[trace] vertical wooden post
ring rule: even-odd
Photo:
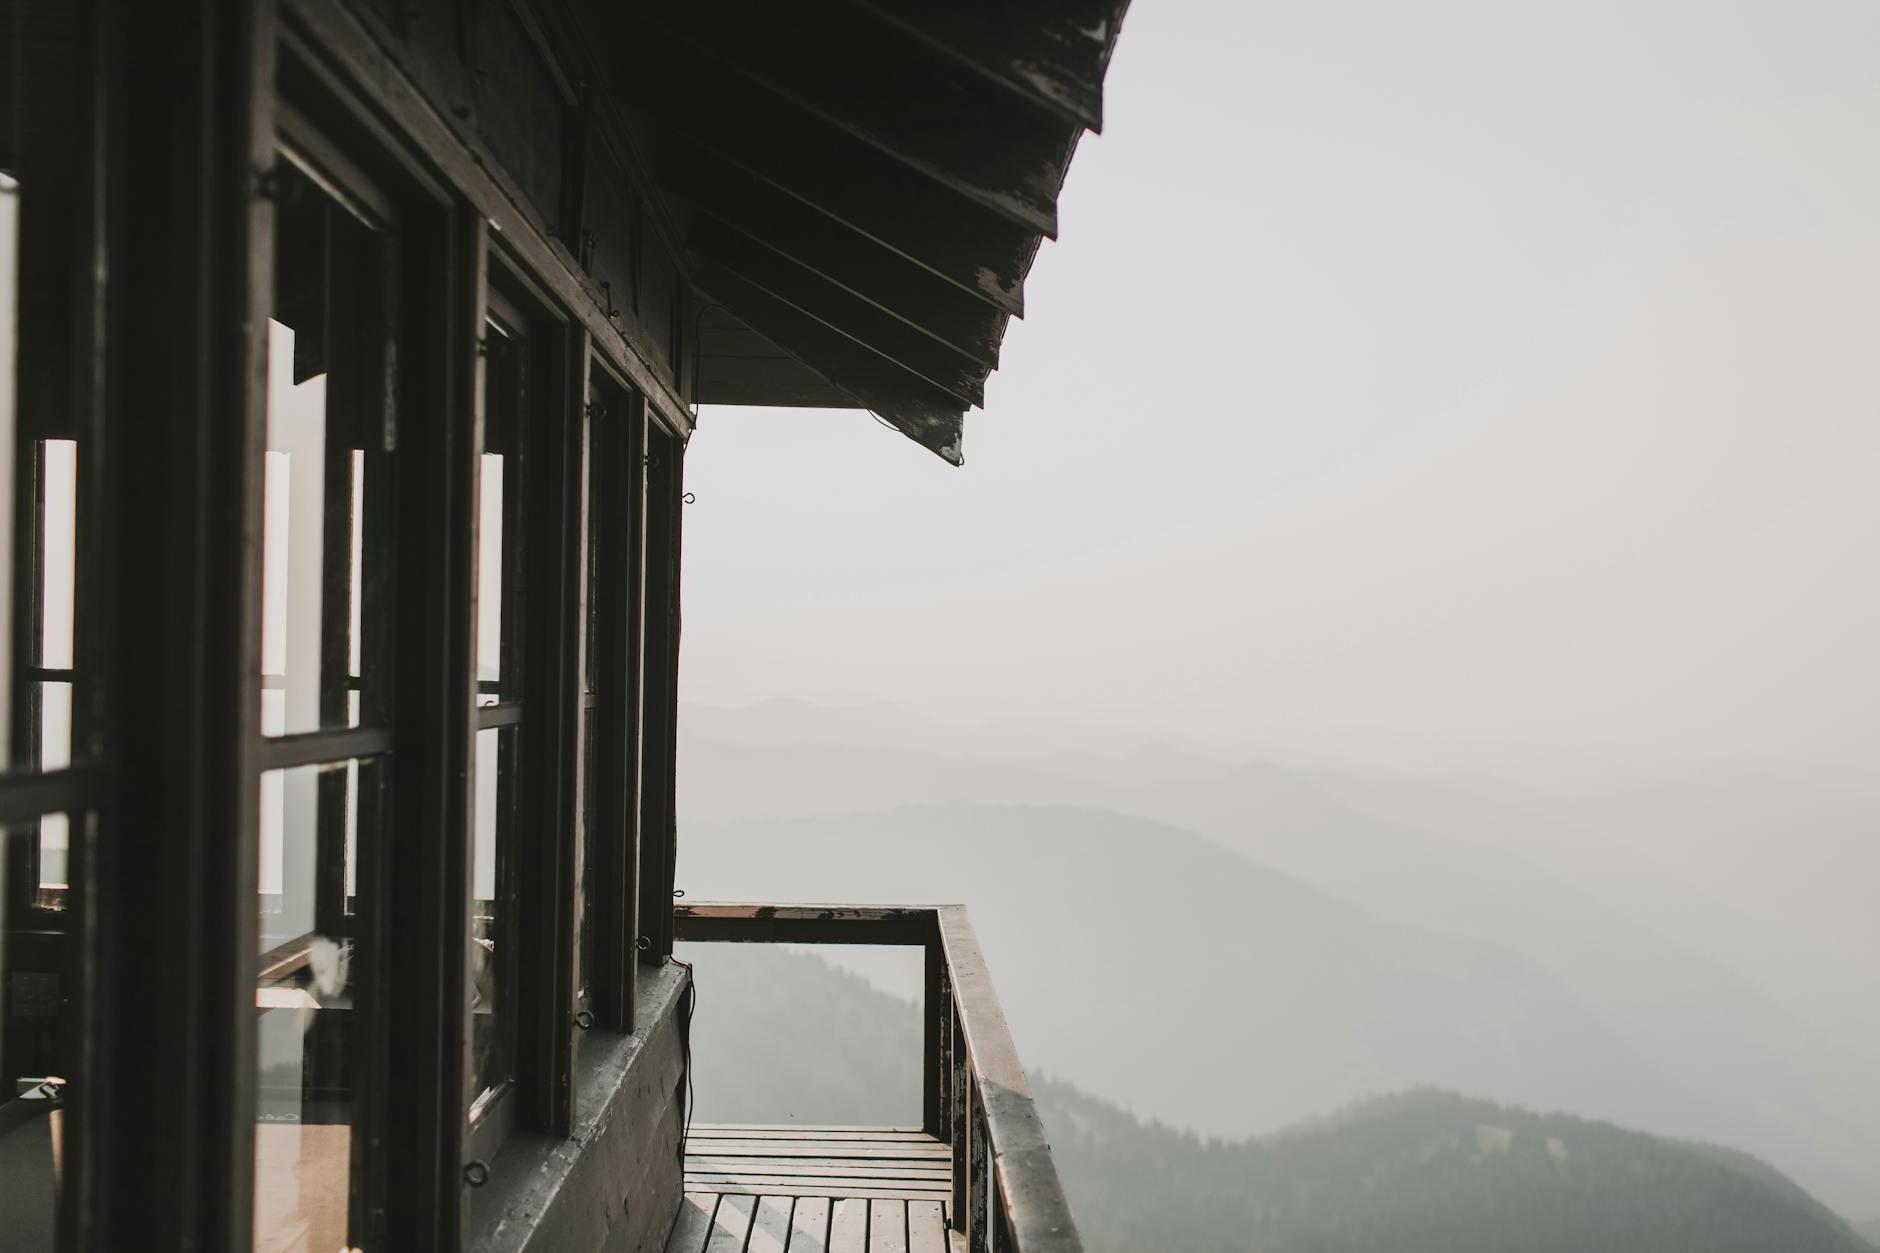
[[[106,665],[112,771],[86,870],[95,958],[84,1002],[90,1028],[75,1093],[78,1248],[245,1249],[252,1223],[257,785],[251,749],[258,722],[260,472],[272,215],[255,193],[271,147],[272,5],[245,0],[181,0],[170,5],[97,5],[94,33],[106,94],[104,160],[97,165],[111,285],[112,385],[107,397],[113,603],[121,618]]]
[[[946,1139],[949,1074],[946,1057],[951,1035],[950,992],[947,985],[944,951],[936,924],[924,945],[924,977],[923,1128],[927,1134],[942,1139]]]
[[[538,331],[529,410],[524,414],[530,522],[524,533],[530,556],[524,645],[527,650],[523,731],[528,817],[525,821],[517,1069],[525,1098],[524,1121],[531,1128],[566,1137],[572,1124],[572,1061],[573,841],[579,827],[575,747],[580,733],[580,604],[582,536],[581,502],[584,335],[560,323],[551,334]]]
[[[658,962],[671,954],[676,828],[676,760],[684,444],[677,438],[655,429],[649,444],[647,507],[644,761],[646,769],[641,845],[641,933],[648,938],[648,960]]]
[[[588,872],[594,886],[588,902],[594,914],[596,974],[591,984],[597,1018],[612,1028],[634,1030],[640,935],[638,877],[645,835],[643,723],[643,633],[645,518],[645,421],[643,400],[629,391],[611,384],[600,391],[605,409],[593,425],[595,539],[597,567],[595,625],[602,693],[596,769],[595,839],[589,845],[595,859]]]
[[[968,1143],[970,1135],[968,1058],[958,1007],[954,1006],[950,1015],[949,1030],[949,1054],[950,1088],[948,1106],[949,1139],[952,1149],[952,1226],[963,1232],[967,1231],[970,1162],[968,1155]]]
[[[620,646],[625,680],[619,762],[623,783],[621,869],[624,876],[614,889],[619,895],[619,909],[625,925],[623,1009],[622,1026],[629,1031],[636,1027],[638,982],[647,925],[642,898],[642,863],[647,837],[645,792],[647,787],[646,712],[647,686],[647,510],[648,414],[643,396],[630,392],[626,420],[622,425],[624,454],[616,490],[625,504],[624,562],[619,575],[624,579],[625,609]]]
[[[967,1112],[969,1180],[967,1205],[968,1219],[966,1231],[968,1248],[972,1253],[985,1253],[990,1247],[990,1234],[993,1209],[991,1201],[990,1148],[977,1081],[971,1080],[968,1087],[968,1108]]]
[[[407,290],[415,376],[409,412],[400,419],[399,597],[392,792],[397,838],[384,841],[385,900],[397,915],[387,919],[386,1086],[383,1127],[386,1177],[372,1185],[382,1190],[384,1247],[456,1249],[463,1226],[469,968],[475,669],[473,616],[479,439],[475,408],[485,240],[483,220],[460,207],[414,228],[413,241],[436,240],[429,249],[413,248]],[[445,319],[418,315],[440,308],[449,310]]]

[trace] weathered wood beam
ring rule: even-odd
[[[908,436],[954,464],[961,464],[960,442],[964,405],[956,398],[884,356],[870,346],[807,313],[780,294],[768,290],[736,272],[698,256],[694,268],[701,288],[778,346],[810,363],[864,407],[876,412]]]
[[[696,253],[778,295],[816,319],[869,346],[878,353],[957,398],[964,406],[982,403],[984,380],[989,368],[888,310],[853,294],[751,238],[704,217],[694,221],[687,241]]]
[[[1023,282],[1039,246],[1039,236],[957,196],[839,131],[820,126],[803,127],[790,113],[735,93],[686,98],[649,91],[651,74],[635,89],[633,98],[659,126],[659,148],[666,154],[702,151],[892,251],[1013,316],[1023,316]]]
[[[691,84],[687,103],[735,76],[773,98],[772,108],[783,103],[866,144],[921,175],[1035,233],[1056,237],[1056,200],[1072,141],[1082,127],[1014,105],[1007,93],[987,92],[980,78],[907,38],[879,37],[879,28],[858,27],[845,11],[810,5],[779,6],[763,0],[702,0],[688,5],[634,7],[637,28],[663,38],[660,59],[682,71]]]
[[[936,940],[937,911],[933,906],[809,904],[796,905],[701,902],[681,902],[674,906],[674,935],[678,941],[718,942],[811,943],[923,946]]]
[[[662,172],[665,188],[694,208],[861,298],[907,321],[987,369],[996,368],[1008,313],[739,168],[695,150],[678,157]]]
[[[998,0],[957,0],[951,3],[933,3],[929,0],[844,0],[850,7],[891,26],[1034,105],[1049,110],[1063,120],[1096,132],[1102,128],[1102,81],[1127,0],[1064,0],[1018,5]]]
[[[964,907],[952,906],[937,909],[937,921],[972,1076],[972,1092],[991,1148],[991,1167],[1007,1227],[1017,1247],[1031,1253],[1082,1253],[1082,1245],[1055,1167],[1047,1138],[983,957]]]
[[[723,305],[710,300],[699,309],[694,320],[697,348],[694,396],[698,404],[856,408],[859,402],[810,367],[741,322]]]

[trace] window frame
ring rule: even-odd
[[[346,1210],[348,1240],[371,1245],[378,1241],[384,1164],[380,1121],[399,1116],[380,1061],[386,1051],[389,1009],[404,993],[391,982],[388,949],[398,941],[386,871],[393,858],[387,816],[398,800],[400,694],[395,690],[397,626],[407,613],[395,584],[404,541],[392,519],[395,487],[411,457],[398,441],[396,417],[409,385],[395,349],[414,313],[415,275],[404,272],[398,239],[423,218],[409,206],[416,189],[406,188],[403,205],[387,184],[397,178],[390,152],[374,152],[363,165],[349,151],[344,118],[307,83],[292,89],[297,63],[285,61],[273,133],[275,161],[287,164],[363,228],[384,235],[387,272],[386,340],[373,347],[381,381],[379,445],[366,451],[365,505],[382,524],[361,533],[359,677],[345,664],[338,690],[361,694],[360,722],[270,735],[261,723],[259,697],[269,677],[261,672],[260,612],[254,609],[254,716],[249,743],[255,793],[270,773],[328,767],[316,781],[315,934],[339,933],[352,942],[349,1060],[353,1073]],[[372,831],[362,818],[355,850],[355,894],[344,893],[345,817],[346,776],[341,767],[357,767],[355,805],[373,816]],[[351,611],[330,603],[334,588],[330,501],[322,500],[322,620]],[[320,683],[323,707],[334,688],[330,642],[322,631]],[[251,597],[261,596],[265,553],[258,545],[248,575]],[[253,1040],[245,1081],[256,1085],[243,1102],[252,1107],[257,1100],[259,1043]],[[270,217],[266,253],[269,305],[273,298],[274,221]],[[263,393],[255,463],[264,455],[267,399]],[[337,438],[330,408],[323,440],[330,454]],[[250,464],[256,496],[265,482],[265,465]],[[250,1226],[259,1203],[259,1180],[251,1180]],[[329,394],[329,406],[372,398]],[[259,845],[259,810],[246,836]],[[267,337],[271,308],[255,333]],[[259,894],[251,891],[247,908],[258,910]],[[367,608],[368,589],[384,581]],[[252,1149],[245,1156],[250,1171],[256,1159]],[[366,787],[378,793],[368,805]]]
[[[519,670],[520,697],[485,705],[485,681],[473,674],[474,730],[502,729],[514,774],[507,802],[514,827],[509,858],[498,849],[498,874],[514,942],[503,972],[513,1044],[507,1083],[467,1096],[468,1160],[491,1164],[517,1132],[567,1133],[572,1046],[566,1029],[573,1020],[571,868],[578,798],[575,793],[580,636],[579,589],[582,408],[572,399],[578,395],[582,337],[559,304],[534,283],[521,263],[492,232],[486,235],[478,364],[482,379],[475,415],[479,464],[485,441],[490,353],[487,335],[504,333],[507,351],[524,351],[515,467],[505,466],[504,560],[514,557],[526,573],[518,586],[503,578],[503,684],[512,659]],[[475,1047],[466,1001],[465,1048]]]
[[[16,213],[12,288],[0,297],[14,302],[11,389],[0,467],[9,479],[8,535],[0,547],[0,576],[8,579],[6,641],[0,661],[7,669],[0,762],[0,1015],[16,1005],[18,964],[25,948],[5,933],[34,936],[31,947],[51,958],[50,969],[33,959],[32,975],[50,976],[60,1009],[47,1039],[65,1083],[63,1106],[86,1076],[79,1053],[92,1017],[87,999],[91,953],[79,877],[91,871],[90,854],[109,787],[95,743],[102,650],[112,637],[98,603],[109,587],[100,572],[110,553],[95,508],[106,446],[101,400],[77,365],[92,359],[102,343],[98,319],[105,295],[100,277],[82,263],[97,250],[101,234],[91,214],[97,194],[89,173],[98,152],[82,85],[90,81],[78,4],[37,27],[15,47],[35,58],[30,84],[65,83],[75,88],[66,101],[17,100],[0,168],[5,168]],[[42,651],[44,469],[47,443],[74,440],[72,652],[68,668],[45,668]],[[66,765],[46,769],[41,752],[44,681],[71,684],[69,753]],[[66,888],[41,892],[42,824],[60,814],[68,820]],[[15,1098],[11,1080],[47,1073],[0,1017],[0,1104]],[[77,1205],[62,1195],[54,1217],[61,1248],[73,1244]],[[82,1133],[72,1128],[73,1148],[83,1149]]]

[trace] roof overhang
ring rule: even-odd
[[[964,411],[980,405],[1010,317],[1023,314],[1023,285],[1042,238],[1056,236],[1058,197],[1078,138],[1101,125],[1101,84],[1127,0],[814,0],[785,6],[770,0],[694,0],[680,4],[632,3],[615,9],[612,79],[705,304],[696,312],[696,402],[864,408],[957,465]]]

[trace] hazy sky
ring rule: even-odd
[[[1866,771],[1880,739],[1880,489],[1880,6],[1869,0],[1345,3],[1136,0],[1108,79],[1107,133],[1080,146],[1062,206],[1062,241],[1044,247],[982,413],[969,414],[962,471],[853,412],[706,409],[688,460],[685,698],[720,704],[784,695],[835,701],[887,700],[961,721],[1033,715],[1125,727],[1226,752],[1444,767],[1572,757],[1752,761],[1849,776]]]

